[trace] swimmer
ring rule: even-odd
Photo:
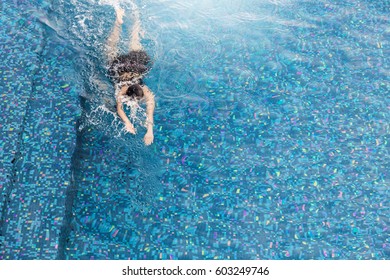
[[[128,54],[118,55],[118,43],[123,22],[124,11],[121,7],[116,7],[116,20],[112,32],[107,41],[107,58],[109,62],[109,75],[114,80],[116,91],[115,91],[117,107],[117,113],[124,123],[127,131],[132,134],[136,134],[136,129],[127,116],[123,109],[123,103],[133,103],[146,102],[146,125],[147,131],[144,137],[144,141],[146,145],[152,144],[154,139],[153,130],[154,120],[153,116],[155,106],[154,95],[148,87],[143,83],[142,78],[149,70],[151,61],[149,57],[142,47],[140,40],[141,33],[140,28],[139,11],[135,8],[134,13],[135,21],[132,29],[129,50]]]

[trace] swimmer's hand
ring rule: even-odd
[[[151,131],[149,131],[145,134],[144,139],[145,145],[147,145],[147,146],[153,143],[154,137],[153,132]]]
[[[132,134],[136,134],[136,130],[133,125],[133,124],[129,122],[128,121],[125,125],[127,131]]]

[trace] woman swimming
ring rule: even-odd
[[[134,10],[135,20],[131,34],[129,53],[122,55],[118,55],[118,43],[123,22],[124,11],[121,7],[116,7],[116,20],[112,32],[107,41],[107,55],[109,63],[109,74],[114,81],[116,90],[115,92],[117,107],[117,112],[124,123],[127,131],[136,135],[136,130],[134,126],[130,121],[123,109],[123,103],[128,104],[138,104],[138,102],[146,102],[146,123],[147,131],[144,137],[144,141],[146,145],[150,145],[154,141],[153,128],[154,121],[153,117],[155,105],[154,96],[148,87],[143,83],[142,78],[145,73],[149,70],[151,61],[146,52],[144,51],[140,42],[140,22],[138,9]]]

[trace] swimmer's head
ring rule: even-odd
[[[143,98],[144,97],[144,93],[143,90],[139,84],[136,84],[132,85],[127,89],[126,94],[127,96],[136,100],[139,100]]]

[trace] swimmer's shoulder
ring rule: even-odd
[[[122,85],[124,86],[121,86],[117,92],[116,96],[117,102],[121,102],[123,97],[124,97],[127,91],[128,87],[127,85]]]
[[[154,95],[152,91],[150,90],[148,86],[144,85],[142,85],[142,90],[143,88],[144,94],[145,96],[149,96],[154,97]]]

